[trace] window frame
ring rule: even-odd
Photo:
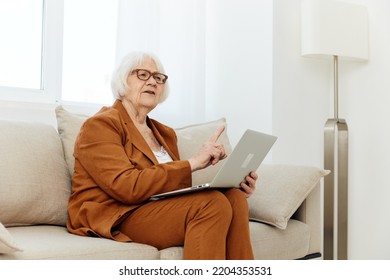
[[[0,86],[0,100],[9,101],[15,101],[41,103],[54,103],[60,99],[61,93],[62,58],[63,23],[64,11],[64,0],[43,0],[43,19],[42,54],[42,64],[41,83],[42,89],[36,89],[13,87]]]

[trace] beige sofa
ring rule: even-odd
[[[67,215],[67,203],[71,188],[71,175],[73,171],[73,159],[72,154],[74,140],[85,117],[69,113],[61,107],[57,107],[56,112],[58,124],[57,129],[46,124],[32,122],[0,121],[0,259],[182,259],[183,247],[168,248],[160,251],[151,246],[137,243],[123,243],[101,238],[77,236],[69,233],[65,226]],[[251,238],[256,259],[295,259],[320,257],[322,248],[321,225],[320,180],[327,172],[319,168],[306,166],[278,165],[263,165],[257,171],[260,176],[256,192],[249,200]],[[176,129],[182,158],[189,158],[225,119]],[[194,183],[209,180],[221,166],[217,165],[211,168],[196,172],[193,177]],[[231,148],[227,134],[225,132],[220,139],[230,152]]]

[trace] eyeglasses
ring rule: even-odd
[[[137,77],[141,80],[146,81],[152,76],[158,84],[165,84],[168,78],[168,76],[164,74],[156,72],[151,73],[150,71],[143,69],[136,69],[132,71],[131,74],[136,73]]]

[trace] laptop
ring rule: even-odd
[[[256,171],[262,162],[277,139],[278,137],[271,135],[247,129],[232,152],[224,161],[225,161],[219,171],[211,182],[206,183],[168,192],[152,195],[151,200],[155,200],[173,196],[209,189],[230,188],[240,188],[240,184],[251,171]]]

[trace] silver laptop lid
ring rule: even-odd
[[[239,187],[240,184],[251,171],[256,171],[277,139],[277,137],[275,136],[255,131],[247,129],[232,152],[228,157],[226,161],[214,178],[210,185],[213,187]]]

